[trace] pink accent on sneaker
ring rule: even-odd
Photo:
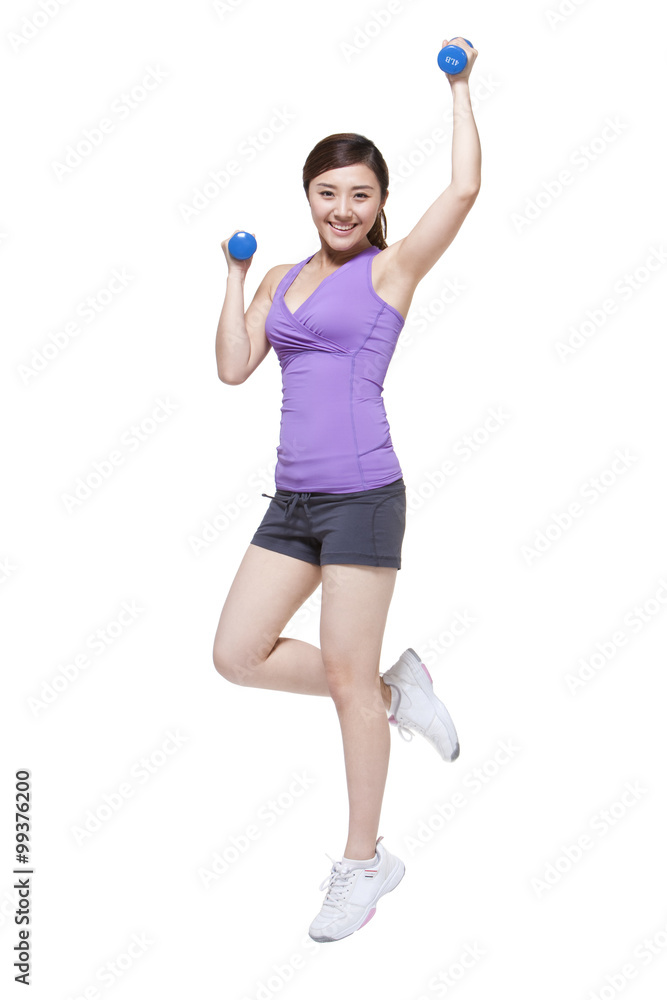
[[[397,721],[394,715],[392,714],[393,715],[389,716],[388,721],[391,723],[397,724]]]
[[[432,685],[433,683],[433,682],[430,674],[426,666],[423,663],[421,664],[428,677],[431,682]]]
[[[373,917],[376,912],[376,908],[372,908],[364,921],[360,926],[359,929],[360,929]]]

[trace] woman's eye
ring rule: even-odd
[[[361,198],[366,199],[370,196],[362,192],[357,193]],[[333,193],[329,191],[323,191],[321,195],[325,196]]]

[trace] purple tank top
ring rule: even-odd
[[[301,269],[315,254],[294,265],[280,281],[265,323],[266,337],[275,350],[281,366],[283,386],[280,433],[275,474],[276,488],[288,491],[353,492],[383,486],[403,476],[393,447],[382,395],[384,378],[405,319],[375,292],[371,278],[372,259],[381,249],[370,245],[326,277],[292,315],[283,296]]]

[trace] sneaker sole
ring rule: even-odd
[[[367,924],[374,915],[376,911],[378,902],[381,897],[391,891],[399,884],[403,877],[405,872],[405,864],[398,858],[397,863],[381,889],[373,900],[369,903],[367,908],[354,925],[350,927],[335,937],[315,937],[309,931],[309,936],[314,940],[320,943],[324,943],[339,940],[349,936]]]
[[[406,651],[411,672],[416,682],[432,703],[438,717],[445,727],[452,749],[451,754],[445,758],[448,762],[452,762],[458,758],[460,751],[460,747],[457,732],[452,719],[443,703],[435,694],[430,675],[414,649],[408,647]],[[425,672],[429,679],[428,681],[425,676]]]

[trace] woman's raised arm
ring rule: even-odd
[[[481,147],[470,100],[469,77],[478,52],[459,38],[455,42],[468,52],[468,62],[464,72],[454,76],[446,74],[451,86],[453,102],[452,173],[450,184],[425,212],[410,232],[399,243],[396,253],[396,267],[402,275],[409,276],[415,286],[434,265],[452,242],[476,199],[481,185]],[[449,43],[445,39],[443,46]]]

